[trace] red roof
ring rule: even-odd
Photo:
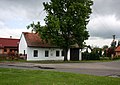
[[[120,52],[120,46],[118,46],[115,50],[116,52]]]
[[[35,33],[33,33],[23,32],[25,38],[27,43],[28,47],[57,47],[55,46],[54,46],[48,43],[44,42],[41,38],[39,34]]]
[[[6,38],[0,38],[0,48],[9,47],[17,47],[19,42],[19,39]]]

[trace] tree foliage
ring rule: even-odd
[[[89,35],[88,31],[87,30],[86,25],[87,25],[89,21],[89,17],[92,12],[91,9],[92,4],[93,4],[92,0],[52,0],[49,2],[43,3],[44,7],[45,12],[46,10],[47,15],[45,19],[45,21],[46,25],[43,27],[41,27],[39,21],[38,24],[34,24],[34,23],[29,26],[28,25],[28,29],[30,27],[34,28],[34,30],[38,32],[42,37],[42,38],[51,43],[61,47],[62,48],[67,52],[68,50],[71,46],[72,45],[76,44],[80,47],[84,46],[83,45],[84,40],[88,39]],[[66,56],[68,55],[65,55],[65,60],[67,59]]]

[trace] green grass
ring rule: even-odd
[[[21,62],[26,63],[38,63],[45,64],[49,64],[53,63],[51,64],[62,63],[89,63],[102,62],[109,62],[113,61],[120,60],[120,59],[111,60],[107,57],[103,58],[105,59],[101,58],[100,60],[89,60],[75,61],[69,61],[55,60],[49,60],[35,61],[28,61],[21,59],[15,60],[11,60],[7,59],[9,60],[5,59],[1,59],[0,57],[0,63],[3,62],[12,62],[10,63],[19,62],[23,63]]]
[[[97,76],[86,75],[80,74],[66,73],[62,72],[48,71],[32,70],[28,70],[12,69],[6,69],[0,68],[0,85],[120,85],[120,78],[103,77]]]
[[[15,62],[28,63],[38,63],[45,64],[49,64],[53,63],[51,64],[62,63],[88,63],[101,62],[109,62],[114,60],[89,60],[75,61],[69,61],[55,60],[48,60],[34,61],[28,61],[20,59],[16,60],[8,60],[0,59],[0,63],[3,62],[12,62],[10,63]]]

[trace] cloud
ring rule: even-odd
[[[94,0],[94,5],[92,7],[93,13],[91,15],[90,21],[87,27],[88,27],[89,33],[90,31],[90,36],[93,37],[108,38],[112,38],[112,35],[115,34],[116,36],[116,37],[120,38],[120,32],[119,34],[120,30],[120,13],[119,9],[120,7],[119,3],[120,5],[120,0]]]
[[[0,3],[1,1],[0,6],[0,20],[5,21],[3,20],[10,19],[14,18],[21,19],[36,20],[43,20],[45,17],[45,12],[43,10],[43,2],[50,1],[48,0],[1,0]],[[4,19],[3,18],[4,16]]]
[[[94,37],[111,38],[113,37],[111,36],[115,34],[117,37],[120,37],[120,21],[116,19],[117,18],[113,15],[109,15],[107,16],[97,16],[96,18],[92,19],[91,20],[88,25],[88,29],[90,33],[91,36]]]
[[[120,5],[120,0],[94,0],[94,4],[92,8],[93,8],[93,14],[96,14],[102,16],[110,15],[114,15],[118,18],[120,19],[120,9],[119,11],[120,6],[119,3]]]
[[[42,3],[47,1],[49,0],[0,0],[0,37],[6,37],[13,36],[17,38],[21,38],[20,37],[21,32],[26,31],[28,31],[26,27],[28,25],[34,21],[36,22],[37,21],[41,21],[41,24],[44,25],[45,12],[43,11],[43,7]]]
[[[85,41],[87,45],[89,45],[93,47],[98,47],[102,48],[104,45],[108,45],[110,48],[112,40],[113,39],[105,39],[97,37],[94,37],[90,38],[90,39]]]
[[[1,29],[3,25],[4,27],[4,23],[0,21],[0,23]]]
[[[9,38],[11,36],[14,38],[20,38],[22,32],[30,32],[32,31],[25,28],[18,29],[16,28],[12,28],[4,27],[4,29],[0,29],[0,39],[1,37],[5,38]]]

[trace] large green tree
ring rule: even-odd
[[[40,34],[42,38],[51,43],[57,46],[60,46],[64,51],[64,59],[66,62],[67,58],[67,54],[68,50],[71,46],[76,44],[80,47],[84,46],[83,45],[84,40],[88,39],[89,35],[88,31],[87,30],[86,25],[87,25],[89,21],[89,17],[92,11],[91,12],[91,7],[93,3],[93,1],[91,0],[52,0],[49,2],[43,3],[44,7],[45,12],[46,10],[47,15],[45,19],[46,26],[41,27],[39,21],[38,24],[34,24],[34,23],[28,26],[28,28],[31,27]]]

